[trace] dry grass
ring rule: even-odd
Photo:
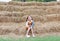
[[[26,3],[20,2],[10,2],[8,3],[1,3],[0,6],[0,35],[4,35],[13,33],[17,35],[20,35],[25,34],[25,24],[26,20],[25,22],[27,16],[30,15],[32,16],[35,22],[35,25],[34,30],[35,34],[40,34],[47,33],[60,32],[60,2],[49,2],[45,3],[39,2],[41,3],[37,2],[38,3],[34,2],[30,3],[32,2],[24,2]],[[24,31],[23,32],[23,30],[24,30]]]
[[[39,21],[43,22],[56,21],[60,21],[60,14],[44,14],[46,15],[42,14],[43,15],[37,14],[26,14],[18,12],[9,12],[3,11],[1,12],[0,13],[0,22],[25,22],[26,21],[26,17],[29,15],[31,15],[33,17],[34,21]]]
[[[14,33],[16,35],[25,35],[26,31],[25,24],[24,22],[22,23],[0,23],[0,35],[7,35],[11,33]],[[60,32],[60,22],[54,21],[52,22],[47,22],[43,23],[39,22],[35,22],[34,31],[35,34],[40,34],[49,33],[53,33]],[[53,24],[53,25],[52,26],[52,24]],[[39,25],[40,25],[40,26],[39,27]],[[23,32],[23,30],[24,30],[24,31]]]
[[[14,5],[25,6],[51,6],[60,5],[60,2],[19,2],[11,1],[13,2],[3,3],[5,2],[0,2],[0,5]]]
[[[28,14],[34,12],[32,13],[36,12],[34,13],[38,12],[38,14],[42,14],[43,13],[48,14],[52,14],[50,13],[55,14],[60,13],[59,10],[60,12],[60,7],[58,6],[18,6],[6,5],[0,5],[0,11],[7,11],[14,12],[12,11],[20,12],[24,12]]]

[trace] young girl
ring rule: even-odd
[[[32,18],[30,17],[32,16],[28,16],[26,20],[26,24],[27,30],[26,36],[29,37],[30,37],[29,32],[31,30],[33,38],[34,36],[35,38],[33,31],[34,22]]]

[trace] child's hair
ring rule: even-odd
[[[26,21],[27,21],[29,16],[27,16]],[[32,19],[30,20],[32,20],[34,19],[30,16]]]
[[[28,16],[26,19],[27,22],[28,18]]]

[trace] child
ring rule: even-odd
[[[35,37],[33,32],[34,22],[32,18],[30,17],[32,16],[28,16],[26,20],[26,24],[27,30],[26,36],[29,37],[30,37],[29,32],[30,30],[32,32],[32,36]]]

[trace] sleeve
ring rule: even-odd
[[[32,21],[32,27],[34,27],[34,21]]]
[[[28,26],[28,20],[26,23],[26,26]]]

